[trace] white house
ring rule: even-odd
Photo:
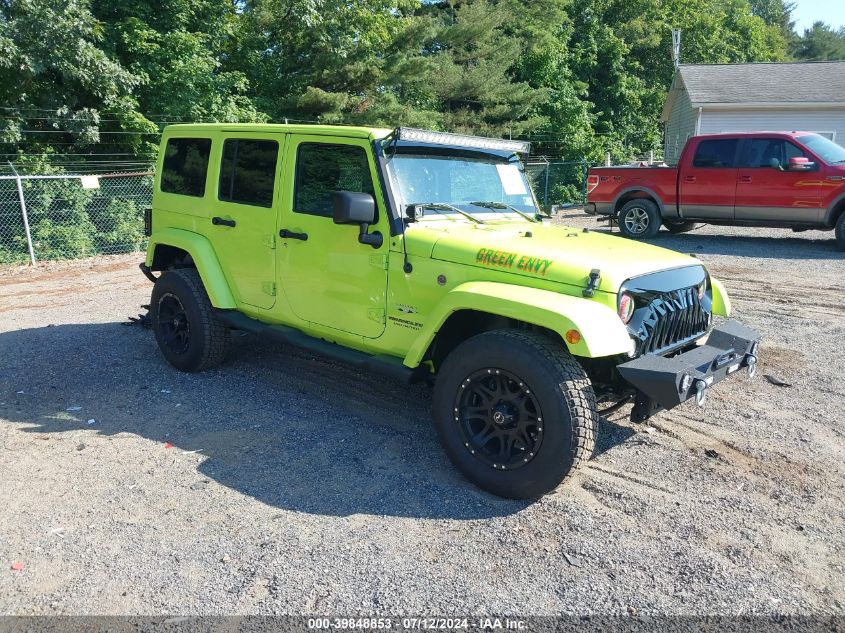
[[[676,163],[686,141],[691,136],[701,134],[759,131],[815,131],[845,146],[845,61],[827,62],[719,64],[681,65],[676,73],[661,116],[665,126],[665,160],[671,164]]]

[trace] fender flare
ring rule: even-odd
[[[824,217],[824,224],[825,226],[833,228],[835,224],[834,219],[834,211],[841,203],[845,203],[845,191],[836,198],[833,201],[829,206]]]
[[[468,282],[457,286],[444,296],[425,319],[426,323],[413,343],[404,360],[405,366],[416,367],[421,363],[427,350],[450,315],[461,310],[474,310],[521,321],[546,328],[558,334],[572,355],[591,358],[603,357],[634,352],[634,343],[626,328],[613,309],[599,302],[545,290],[496,282]],[[573,345],[566,341],[565,335],[571,328],[581,333],[581,340]]]
[[[731,313],[732,308],[730,299],[724,286],[721,281],[711,276],[710,280],[712,291],[712,314],[720,316],[729,317]]]
[[[615,196],[612,204],[613,208],[613,215],[617,215],[617,206],[621,198],[630,193],[639,192],[648,194],[658,206],[662,218],[665,217],[665,207],[660,197],[651,189],[645,186],[637,185],[627,187]]]
[[[213,307],[224,309],[233,309],[238,307],[212,245],[206,237],[183,229],[168,228],[155,232],[150,238],[147,250],[146,265],[152,266],[156,248],[160,246],[172,246],[190,253]]]

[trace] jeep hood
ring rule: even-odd
[[[584,287],[592,269],[599,269],[601,277],[598,290],[615,293],[627,279],[654,272],[701,264],[694,258],[666,249],[602,233],[557,225],[523,222],[504,224],[471,225],[463,222],[450,222],[445,227],[439,222],[434,226],[424,226],[422,222],[408,232],[409,248],[417,238],[431,248],[430,256],[435,259]]]

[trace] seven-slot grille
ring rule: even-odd
[[[700,304],[697,287],[691,287],[656,295],[643,310],[647,311],[636,335],[639,340],[638,353],[660,354],[693,341],[706,333],[710,323],[710,314]]]

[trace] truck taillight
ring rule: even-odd
[[[144,210],[144,235],[148,237],[152,235],[152,208],[147,206]]]
[[[590,193],[598,187],[599,183],[599,176],[595,175],[589,175],[587,179],[587,193]]]

